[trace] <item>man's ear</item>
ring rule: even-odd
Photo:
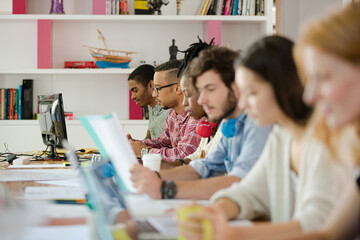
[[[153,80],[150,80],[148,84],[148,89],[152,91],[153,89]]]
[[[176,90],[175,88],[176,94],[180,95],[178,94],[183,94],[181,88],[180,84],[179,82],[176,86]]]
[[[231,88],[233,91],[235,95],[237,101],[241,100],[240,99],[240,91],[238,87],[235,82],[235,81],[231,83]]]

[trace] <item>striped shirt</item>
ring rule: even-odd
[[[164,129],[163,133],[156,139],[146,139],[141,141],[148,146],[153,147],[148,153],[157,153],[161,154],[163,160],[171,162],[179,158],[184,158],[190,154],[196,151],[197,148],[201,139],[201,137],[195,133],[197,123],[198,124],[199,120],[192,119],[188,113],[183,110],[179,115],[172,109],[171,109],[165,122]]]

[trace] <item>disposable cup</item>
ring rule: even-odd
[[[146,168],[147,167],[153,171],[158,171],[160,170],[161,162],[161,155],[159,154],[149,153],[151,154],[145,154],[142,158],[143,164]]]

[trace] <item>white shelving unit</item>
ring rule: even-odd
[[[171,21],[177,23],[186,21],[187,22],[203,22],[211,20],[219,20],[227,22],[237,22],[241,21],[246,22],[265,22],[268,18],[265,16],[219,16],[211,15],[205,16],[195,15],[191,16],[187,15],[187,16],[176,15],[172,16],[156,15],[59,15],[37,14],[15,14],[11,15],[0,15],[0,20],[9,20],[13,21],[30,20],[42,20],[65,21],[81,21],[88,22],[95,21],[93,22],[105,21],[110,22],[115,21],[134,22],[132,21],[145,22],[143,21],[154,23],[152,22],[156,22]]]
[[[272,0],[265,0],[265,16],[218,16],[164,15],[160,16],[148,15],[88,15],[90,1],[66,1],[64,6],[71,10],[64,9],[67,15],[53,15],[45,14],[49,7],[43,7],[43,0],[28,0],[28,14],[6,15],[0,15],[0,51],[4,57],[0,58],[0,88],[16,88],[22,83],[22,79],[34,79],[34,112],[36,112],[36,95],[60,92],[63,93],[65,110],[74,112],[74,116],[105,114],[115,111],[124,124],[124,129],[139,138],[144,138],[147,121],[141,121],[134,127],[129,120],[129,100],[127,81],[128,74],[139,65],[140,61],[145,61],[150,64],[166,62],[169,57],[169,48],[174,38],[179,50],[184,50],[199,37],[203,39],[208,23],[215,22],[221,22],[221,45],[229,47],[237,50],[244,49],[257,39],[261,37],[272,33]],[[86,45],[102,47],[102,43],[98,38],[96,29],[100,29],[112,48],[122,50],[137,52],[134,56],[129,69],[63,69],[64,61],[93,61],[87,49],[81,46]],[[38,22],[42,20],[51,20],[51,31],[52,69],[37,69]],[[22,124],[11,121],[0,121],[0,145],[14,135],[12,128],[21,129]],[[80,124],[76,124],[68,129],[70,142],[73,135],[71,131],[77,132],[75,139],[85,138],[84,134],[74,128],[81,128]],[[199,0],[190,3],[185,1],[191,11],[195,12]],[[37,121],[33,121],[32,130],[23,134],[30,136],[31,131],[38,132]],[[80,14],[75,14],[81,3],[86,10],[79,10]],[[84,147],[81,141],[74,142],[78,145]],[[18,146],[12,147],[13,142],[10,148],[17,150]],[[19,138],[23,138],[21,133],[17,133]],[[184,56],[178,53],[178,59]]]
[[[0,138],[1,145],[0,152],[5,151],[3,143],[5,143],[9,146],[9,150],[13,152],[27,152],[35,150],[44,150],[45,146],[42,141],[39,123],[35,120],[4,120],[0,122],[1,135]],[[66,121],[66,125],[69,142],[77,148],[96,148],[96,146],[86,131],[78,120],[70,120]],[[147,130],[148,120],[119,120],[122,126],[122,130],[127,133],[131,133],[134,138],[144,138],[144,134]]]
[[[110,68],[106,69],[0,69],[0,74],[35,74],[33,75],[42,74],[52,75],[63,74],[115,74],[130,74],[134,69],[130,68],[126,69],[114,68]]]

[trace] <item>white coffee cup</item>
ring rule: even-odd
[[[142,158],[143,164],[146,168],[147,167],[153,171],[160,171],[161,162],[161,158],[162,159],[160,154],[152,153],[148,153],[150,154],[145,154]]]

